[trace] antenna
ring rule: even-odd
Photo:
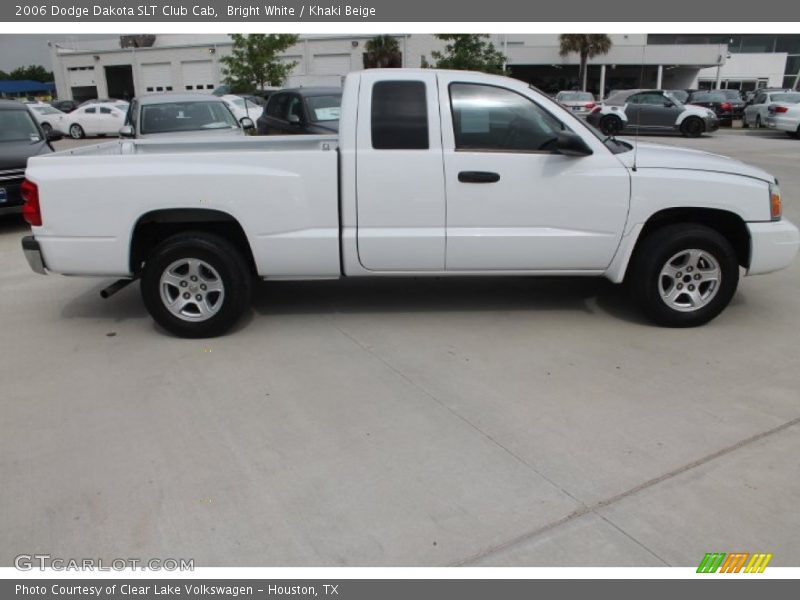
[[[635,137],[634,153],[632,171],[637,172],[638,145],[639,141],[639,134],[641,119],[641,110],[637,112],[637,119]],[[643,84],[645,64],[646,46],[646,40],[642,47],[642,55],[640,72],[639,90],[643,89]]]

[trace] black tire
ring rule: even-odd
[[[85,137],[85,133],[82,127],[78,124],[74,124],[69,127],[69,134],[71,138],[76,139],[80,139]]]
[[[755,127],[757,128],[761,128],[763,127],[761,119],[760,114],[757,114],[755,122]]]
[[[41,124],[41,127],[45,135],[49,135],[51,133],[53,129],[51,125],[46,122]]]
[[[184,338],[202,338],[219,336],[228,331],[249,307],[252,284],[252,275],[245,260],[235,246],[220,236],[203,232],[187,232],[172,236],[157,246],[147,258],[141,278],[141,292],[146,308],[155,321],[169,332]],[[162,276],[170,266],[185,259],[200,261],[211,267],[221,281],[224,292],[216,298],[219,303],[213,315],[202,320],[190,320],[173,313],[162,298]]]
[[[700,118],[694,117],[688,117],[681,123],[680,130],[684,137],[696,138],[701,136],[705,129],[704,123]]]
[[[793,132],[789,131],[786,132],[788,136],[794,139],[800,139],[800,125],[797,130],[798,131]]]
[[[618,116],[612,115],[604,115],[599,122],[599,128],[604,135],[615,135],[621,132],[623,128],[622,120]]]
[[[717,316],[730,302],[738,286],[739,268],[736,254],[728,240],[716,231],[706,226],[689,223],[682,223],[663,227],[651,233],[638,245],[630,266],[629,283],[635,299],[646,316],[659,325],[669,327],[692,327],[705,324]],[[705,305],[684,311],[675,308],[662,299],[661,292],[664,281],[662,271],[667,265],[671,258],[683,252],[696,249],[708,254],[718,263],[720,275],[716,290]],[[690,279],[682,279],[688,293],[688,287],[695,283]],[[678,272],[685,278],[688,272]],[[700,270],[693,272],[695,277],[699,275]],[[696,289],[700,295],[699,284]]]
[[[743,129],[749,128],[749,124],[748,124],[746,116],[743,113],[742,118],[742,128],[745,128]]]

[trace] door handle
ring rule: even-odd
[[[500,175],[494,172],[478,171],[463,171],[458,173],[458,180],[463,183],[493,183],[500,180]]]

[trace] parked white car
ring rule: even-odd
[[[247,118],[251,119],[254,124],[263,112],[263,107],[242,97],[231,94],[221,96],[231,110],[236,118],[241,123],[242,119]]]
[[[67,114],[65,121],[66,133],[75,140],[88,136],[104,136],[111,135],[116,136],[124,123],[128,105],[123,103],[88,103]]]
[[[49,134],[52,131],[58,131],[64,133],[68,131],[68,125],[67,114],[47,104],[28,104],[29,108],[45,134]]]
[[[235,117],[228,104],[217,96],[193,93],[159,93],[145,95],[133,99],[123,127],[119,129],[119,134],[126,138],[220,136],[227,137],[244,135],[245,130],[255,128],[254,122],[244,117],[240,120]]]
[[[788,105],[800,103],[800,92],[785,90],[783,91],[763,91],[757,92],[752,102],[745,107],[743,115],[743,127],[764,127],[769,113],[768,109],[771,104],[775,104]]]
[[[769,105],[768,110],[768,115],[765,122],[766,127],[786,132],[789,136],[796,139],[800,138],[800,104],[792,104],[779,103]]]
[[[577,91],[559,91],[554,99],[558,102],[573,112],[574,114],[584,116],[588,115],[598,104],[593,94],[589,92]]]
[[[122,278],[104,290],[106,297],[138,277],[145,306],[163,328],[182,337],[205,337],[225,333],[248,308],[252,279],[321,279],[376,276],[544,275],[603,276],[616,283],[627,280],[645,314],[657,323],[675,327],[699,326],[717,316],[735,295],[741,271],[751,276],[784,268],[793,262],[800,245],[799,229],[782,217],[780,191],[775,177],[760,169],[719,155],[674,147],[632,142],[604,136],[562,106],[519,80],[479,73],[425,69],[372,69],[348,74],[343,88],[340,135],[124,140],[29,159],[23,190],[32,235],[21,240],[27,260],[35,272]],[[748,302],[758,302],[758,288],[751,285]]]

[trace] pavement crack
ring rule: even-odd
[[[488,556],[528,541],[542,534],[590,513],[594,513],[666,564],[667,562],[646,546],[641,543],[597,511],[612,505],[624,499],[726,455],[800,424],[800,416],[767,430],[753,435],[670,471],[659,476],[646,481],[625,491],[573,512],[560,519],[510,539],[452,564],[451,566],[466,566],[474,563]]]

